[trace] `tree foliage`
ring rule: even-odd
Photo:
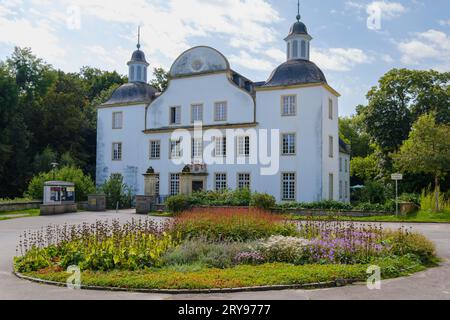
[[[44,172],[39,174],[32,178],[31,182],[29,184],[26,194],[30,198],[38,200],[42,200],[43,196],[43,189],[45,181],[50,181],[55,180],[60,181],[73,182],[75,186],[76,201],[83,201],[87,200],[88,195],[95,192],[95,187],[94,183],[92,179],[89,175],[85,175],[82,170],[74,167],[62,167],[61,169],[57,169],[54,171]]]
[[[408,139],[403,144],[398,153],[393,155],[396,166],[401,170],[405,172],[431,174],[435,177],[436,210],[439,210],[439,185],[440,181],[450,170],[450,125],[436,123],[436,113],[422,115],[414,125]]]

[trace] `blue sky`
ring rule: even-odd
[[[130,0],[126,1],[82,0],[0,0],[0,61],[10,55],[15,45],[31,47],[35,53],[56,67],[68,71],[78,71],[82,66],[87,65],[126,74],[127,68],[126,64],[136,44],[137,25],[142,26],[142,46],[152,66],[161,66],[168,69],[176,57],[186,49],[198,45],[208,45],[214,47],[226,55],[235,70],[255,81],[266,80],[273,69],[285,60],[285,38],[296,16],[297,0]],[[450,71],[450,2],[446,0],[386,0],[382,1],[364,0],[301,0],[301,19],[307,26],[313,38],[311,60],[317,63],[324,71],[330,84],[341,93],[340,108],[341,115],[351,115],[356,105],[365,103],[365,94],[385,72],[393,68],[435,69],[439,71]],[[375,16],[381,19],[368,19]]]

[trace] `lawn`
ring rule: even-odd
[[[40,215],[40,209],[26,209],[28,210],[12,211],[6,211],[0,212],[0,221],[4,220],[8,220],[18,218],[31,217]]]
[[[389,215],[381,216],[359,217],[338,216],[320,217],[314,217],[313,220],[327,220],[334,219],[342,221],[350,221],[373,222],[387,222],[420,223],[450,223],[450,210],[446,210],[441,212],[422,211],[406,216],[407,217],[401,216]],[[310,218],[298,216],[288,216],[295,220],[305,220]]]

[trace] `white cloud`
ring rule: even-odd
[[[397,2],[381,1],[373,1],[367,5],[366,10],[367,13],[378,12],[382,13],[381,14],[381,18],[384,19],[390,19],[398,17],[406,11],[406,9],[402,4]]]
[[[286,59],[286,52],[276,48],[272,48],[268,50],[267,50],[264,52],[267,56],[271,58],[278,63],[281,63],[285,61]]]
[[[391,55],[387,54],[382,54],[381,57],[382,60],[387,63],[393,63],[394,61],[394,60]]]
[[[413,65],[417,65],[423,63],[429,63],[436,64],[436,69],[441,67],[446,69],[450,68],[450,38],[446,33],[432,29],[425,32],[415,34],[414,38],[398,43],[398,48],[402,54],[402,58],[401,59],[404,64]]]
[[[276,67],[272,62],[262,59],[256,57],[252,55],[245,51],[240,51],[239,55],[230,55],[229,60],[231,64],[236,65],[243,67],[247,69],[259,71],[271,71]]]
[[[445,26],[450,26],[450,19],[446,20],[440,20],[439,23],[440,25]]]
[[[66,49],[61,44],[60,40],[57,36],[55,30],[48,20],[42,19],[38,19],[32,20],[19,17],[18,13],[21,9],[22,2],[17,0],[5,3],[0,5],[0,30],[2,30],[0,38],[0,43],[14,46],[27,47],[31,47],[34,53],[39,56],[43,57],[54,62],[63,60]]]
[[[343,72],[344,71],[350,71],[354,67],[358,65],[371,63],[373,62],[373,58],[366,54],[363,50],[354,48],[340,48],[318,49],[313,48],[311,52],[311,60],[317,63],[318,66],[324,70],[337,71]]]
[[[222,38],[235,48],[259,52],[269,44],[277,40],[278,36],[272,25],[280,20],[278,12],[265,0],[177,0],[145,2],[137,0],[122,1],[86,0],[65,0],[66,5],[79,6],[82,17],[88,15],[104,21],[116,23],[125,23],[134,30],[140,23],[142,27],[142,39],[146,52],[152,54],[158,51],[168,58],[174,59],[184,50],[190,47],[189,40],[193,37],[217,37]],[[130,28],[126,31],[128,39],[134,36],[134,32],[130,35]]]

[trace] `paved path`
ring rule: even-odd
[[[136,216],[130,211],[123,211],[119,213],[112,212],[100,213],[80,213],[51,217],[31,217],[0,221],[0,299],[102,299],[116,299],[120,300],[137,299],[159,300],[164,299],[238,299],[260,300],[271,299],[292,299],[296,300],[345,299],[355,300],[364,299],[385,299],[389,300],[402,299],[441,299],[450,300],[450,224],[406,224],[415,230],[420,231],[436,243],[440,257],[445,259],[441,266],[416,274],[410,277],[383,281],[381,291],[370,291],[363,285],[356,285],[340,288],[313,290],[294,290],[248,293],[219,294],[203,295],[178,295],[88,291],[84,290],[73,290],[34,283],[16,278],[12,273],[12,258],[15,254],[15,250],[19,234],[28,229],[37,229],[50,223],[54,224],[63,223],[76,224],[84,222],[93,222],[98,219],[107,219],[118,218],[122,220],[126,220]],[[387,223],[383,226],[390,228],[398,228],[400,225]]]

